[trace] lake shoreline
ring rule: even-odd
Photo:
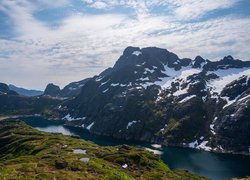
[[[67,123],[63,126],[70,127],[80,128],[87,131],[91,134],[100,136],[105,137],[113,138],[119,140],[132,141],[142,143],[150,143],[159,144],[165,147],[173,147],[180,148],[195,149],[195,150],[207,152],[219,154],[228,154],[235,155],[246,156],[250,156],[250,152],[249,154],[244,152],[236,152],[224,150],[223,151],[218,149],[219,150],[212,150],[208,151],[203,149],[193,148],[191,148],[185,145],[177,145],[169,144],[167,145],[163,143],[165,142],[155,141],[145,141],[138,139],[129,139],[121,138],[113,136],[102,134],[94,131],[90,131],[85,129],[80,126],[71,124],[72,123]],[[65,123],[65,120],[61,120],[64,121]],[[50,118],[49,120],[51,120]]]
[[[175,145],[167,145],[161,142],[157,141],[144,141],[136,139],[127,139],[115,137],[103,134],[97,133],[94,131],[90,131],[85,129],[80,126],[74,125],[69,124],[71,123],[65,123],[65,120],[58,118],[47,118],[46,116],[39,114],[35,114],[33,115],[16,115],[4,116],[0,116],[0,122],[1,120],[12,119],[24,118],[33,117],[40,117],[46,119],[50,121],[60,121],[64,122],[64,126],[69,127],[79,128],[85,130],[89,133],[93,135],[95,135],[103,137],[113,138],[119,140],[127,141],[131,141],[141,143],[150,143],[159,144],[165,147],[183,148],[186,149],[193,149],[203,152],[201,151],[208,152],[217,154],[221,154],[238,155],[243,156],[250,157],[250,153],[248,154],[244,152],[241,153],[237,152],[222,150],[224,151],[219,150],[215,150],[207,151],[203,149],[191,148],[187,146]]]
[[[184,148],[190,149],[194,149],[203,152],[201,151],[208,152],[218,154],[223,154],[238,155],[243,156],[250,157],[250,152],[249,154],[244,152],[237,152],[222,150],[224,151],[219,150],[215,150],[207,151],[203,149],[191,148],[187,146],[175,145],[169,144],[167,145],[162,142],[156,141],[144,141],[136,139],[130,139],[120,138],[103,134],[98,133],[94,131],[90,131],[85,129],[80,126],[74,125],[70,123],[66,123],[66,121],[60,118],[49,118],[43,115],[39,114],[36,114],[32,115],[16,115],[4,116],[0,116],[0,122],[1,120],[12,119],[24,118],[35,117],[40,117],[46,119],[50,121],[60,121],[64,122],[64,126],[69,127],[79,128],[85,130],[89,133],[93,135],[96,135],[102,137],[114,138],[114,139],[126,141],[131,141],[141,143],[150,143],[159,144],[165,147]]]

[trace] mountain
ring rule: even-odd
[[[67,85],[61,90],[60,91],[60,87],[51,83],[47,85],[46,89],[45,90],[44,95],[48,95],[54,97],[61,97],[65,98],[74,97],[80,94],[81,89],[90,78],[86,78],[88,79],[80,80],[82,81],[73,82]]]
[[[144,48],[132,47],[128,47],[112,68],[108,68],[100,74],[88,80],[82,88],[80,94],[73,99],[66,102],[58,109],[63,115],[68,125],[80,126],[89,130],[93,133],[117,138],[130,139],[151,142],[155,142],[171,146],[188,147],[218,152],[230,152],[242,154],[249,154],[250,134],[250,61],[243,61],[235,59],[231,56],[227,56],[218,61],[211,61],[198,56],[194,60],[187,58],[181,59],[175,54],[165,49],[153,47]]]
[[[15,85],[10,84],[9,87],[9,89],[14,91],[21,95],[27,96],[31,97],[29,96],[38,96],[43,94],[43,91],[35,90],[31,90],[15,86]]]
[[[50,117],[52,118],[56,116],[55,111],[54,113],[53,109],[63,102],[59,99],[54,99],[46,97],[40,96],[35,97],[31,97],[20,95],[16,92],[12,90],[10,90],[8,85],[3,83],[0,83],[0,115],[8,116],[9,115],[30,115],[39,114]]]
[[[10,89],[7,84],[1,83],[0,84],[0,95],[18,95],[18,93],[13,90]]]
[[[44,95],[55,97],[59,96],[60,91],[60,87],[56,85],[55,85],[52,83],[51,83],[47,85],[44,92]]]
[[[20,121],[14,120],[5,120],[0,122],[0,179],[32,179],[33,176],[37,179],[122,179],[192,179],[197,180],[208,179],[183,170],[171,171],[167,165],[163,163],[159,156],[155,155],[151,152],[141,149],[125,145],[110,147],[101,147],[93,143],[82,140],[77,136],[66,136],[56,133],[46,133],[33,129]]]

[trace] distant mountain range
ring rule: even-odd
[[[93,133],[119,138],[161,143],[165,145],[187,147],[219,152],[234,152],[244,154],[249,154],[250,136],[250,62],[235,59],[231,56],[227,56],[219,61],[210,61],[198,56],[193,60],[187,58],[181,59],[175,54],[164,49],[153,47],[145,48],[127,47],[114,66],[102,72],[101,74],[90,79],[82,86],[80,94],[73,99],[63,103],[57,110],[64,115],[68,125],[80,126],[89,130]]]
[[[15,86],[15,85],[10,84],[9,87],[9,89],[14,91],[21,95],[28,96],[38,96],[43,94],[43,91],[35,90],[31,90]]]
[[[0,95],[18,95],[18,93],[10,89],[8,85],[3,83],[0,83]]]

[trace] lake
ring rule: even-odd
[[[44,119],[40,117],[27,117],[25,118],[19,118],[31,126],[41,131],[61,133],[67,135],[79,135],[82,139],[91,141],[99,145],[104,146],[111,146],[115,145],[126,144],[134,146],[146,148],[149,150],[161,155],[161,159],[173,170],[180,169],[185,169],[196,173],[202,175],[206,176],[213,180],[219,180],[228,179],[234,177],[241,177],[250,176],[250,157],[248,156],[221,154],[206,152],[188,148],[184,148],[162,147],[158,145],[136,142],[115,139],[91,134],[86,130],[76,127],[69,127],[62,125],[65,123],[62,121],[53,121]]]

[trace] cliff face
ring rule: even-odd
[[[89,142],[87,142],[76,137],[65,136],[61,134],[46,133],[35,130],[19,121],[6,121],[0,121],[0,179],[25,179],[35,177],[38,179],[198,179],[207,179],[185,171],[180,171],[172,172],[159,158],[159,157],[150,152],[124,145],[115,147],[101,147]]]
[[[213,62],[198,56],[193,60],[187,58],[181,59],[175,54],[163,49],[153,47],[140,49],[135,47],[128,47],[116,63],[113,68],[109,68],[99,75],[88,80],[81,89],[81,93],[75,98],[63,105],[65,119],[68,120],[68,124],[80,126],[89,130],[93,133],[121,138],[164,143],[168,145],[189,147],[211,151],[228,152],[234,152],[244,154],[249,154],[250,137],[249,110],[250,96],[249,97],[250,88],[250,61],[245,61],[237,60],[230,56],[225,57],[219,61]]]

